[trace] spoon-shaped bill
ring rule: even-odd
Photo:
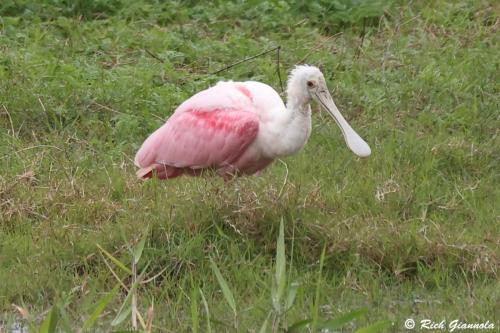
[[[340,113],[328,91],[322,91],[313,95],[316,99],[334,119],[340,128],[343,134],[346,144],[350,148],[352,152],[361,157],[366,157],[371,154],[371,150],[369,146],[352,128]]]

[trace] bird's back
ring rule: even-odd
[[[216,87],[220,86],[225,87],[231,87],[235,88],[246,95],[248,99],[251,103],[253,107],[258,114],[271,110],[280,109],[286,109],[283,101],[275,89],[268,85],[261,82],[256,81],[252,81],[238,82],[226,81],[228,82],[219,82]]]
[[[270,86],[261,82],[253,81],[238,82],[232,81],[220,81],[215,86],[199,92],[184,102],[176,109],[175,114],[195,110],[203,111],[220,110],[229,110],[234,109],[245,110],[260,115],[268,110],[279,109],[286,109],[283,101],[277,92]]]

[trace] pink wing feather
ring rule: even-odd
[[[252,108],[251,99],[237,87],[221,86],[216,86],[195,95],[182,104],[165,124],[157,130],[145,141],[135,157],[135,163],[140,169],[137,176],[142,177],[150,173],[154,168],[160,172],[164,168],[164,178],[170,178],[180,174],[186,169],[194,170],[208,168],[219,168],[230,165],[236,161],[256,138],[259,126],[259,119],[254,113],[247,111]]]

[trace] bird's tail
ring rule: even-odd
[[[143,167],[136,171],[136,175],[139,179],[143,179],[143,180],[151,178],[156,177],[160,179],[169,179],[177,177],[183,174],[184,170],[181,168],[177,168],[170,166],[162,164],[155,163],[145,167]]]
[[[154,165],[149,166],[144,168],[139,168],[141,169],[137,170],[136,175],[139,179],[145,179],[152,178],[153,176],[153,170],[155,169]]]

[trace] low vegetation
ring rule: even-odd
[[[49,0],[39,1],[8,0],[0,2],[0,330],[17,323],[38,331],[103,331],[131,329],[160,332],[243,332],[384,331],[401,332],[406,318],[498,323],[499,286],[498,277],[500,235],[499,128],[499,7],[495,1],[293,1],[199,2],[195,1]],[[180,178],[169,182],[135,180],[133,157],[143,140],[186,98],[220,80],[261,80],[281,91],[275,51],[213,75],[223,67],[281,45],[279,70],[282,78],[297,63],[315,64],[323,70],[339,109],[372,148],[370,159],[358,159],[347,149],[336,125],[323,112],[314,112],[312,137],[301,154],[275,163],[258,177],[239,178],[227,183],[217,178]]]

